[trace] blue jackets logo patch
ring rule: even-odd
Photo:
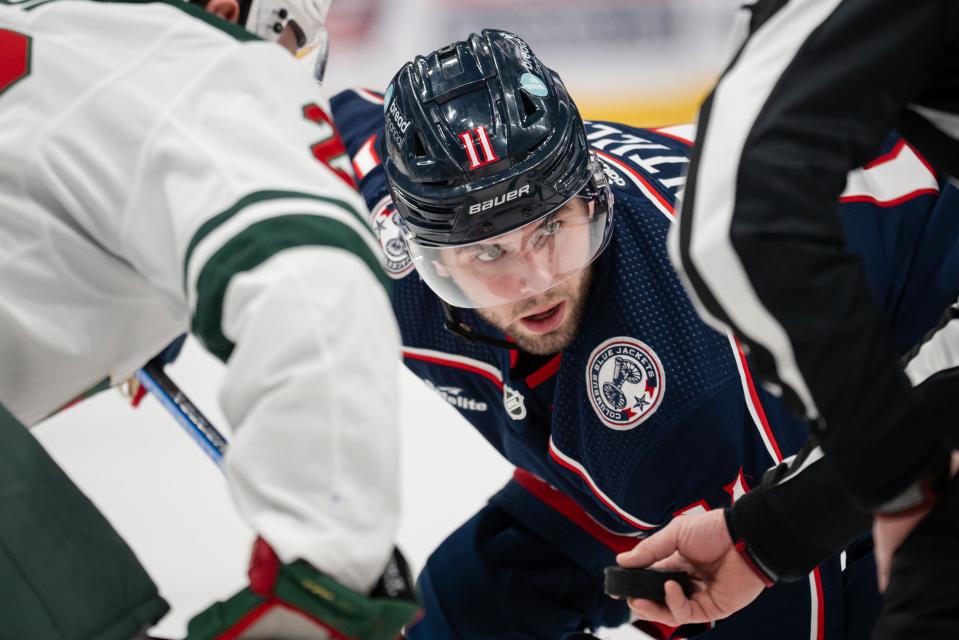
[[[384,266],[387,273],[393,280],[402,278],[412,271],[413,265],[405,242],[402,237],[397,213],[390,198],[386,197],[372,210],[370,218],[371,227],[381,244],[385,261]]]
[[[589,398],[593,408],[604,425],[616,430],[629,430],[640,424],[653,415],[661,403],[665,390],[665,381],[663,365],[653,350],[643,342],[629,337],[617,337],[605,341],[591,353],[586,370],[586,381]]]

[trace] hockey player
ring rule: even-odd
[[[679,515],[726,507],[758,483],[765,469],[797,451],[806,433],[763,389],[754,385],[738,343],[701,323],[666,256],[665,240],[688,161],[689,130],[638,130],[618,123],[583,123],[559,78],[534,56],[525,42],[509,33],[488,30],[405,65],[381,99],[364,90],[333,97],[333,117],[342,131],[394,280],[393,306],[400,323],[406,365],[451,402],[517,469],[512,481],[434,552],[419,579],[427,616],[407,632],[410,639],[560,638],[566,633],[626,622],[627,606],[602,594],[602,568],[642,537]],[[907,145],[895,140],[886,159],[852,176],[842,209],[850,228],[849,242],[873,266],[873,283],[896,315],[903,347],[916,342],[954,292],[922,292],[909,277],[915,254],[913,231],[934,218],[956,238],[956,220],[936,209],[939,181]],[[706,632],[711,638],[865,638],[876,606],[869,554],[860,547],[843,575],[833,559],[801,580],[767,589],[756,603]],[[875,181],[891,173],[905,177],[906,191],[886,201]],[[856,596],[873,597],[872,608],[846,610],[846,587]],[[870,251],[876,236],[896,250]],[[685,627],[682,636],[706,629]]]
[[[35,424],[87,390],[122,381],[180,333],[189,330],[228,365],[220,402],[235,432],[224,462],[227,480],[241,514],[259,535],[250,569],[250,587],[199,615],[190,623],[189,638],[394,638],[414,610],[392,542],[397,522],[396,381],[398,339],[374,242],[363,222],[366,210],[310,72],[289,53],[312,45],[326,12],[328,0],[210,0],[209,10],[179,2],[26,1],[0,4],[0,397],[0,637],[6,640],[128,640],[159,619],[168,607],[126,544],[22,426]],[[356,390],[375,391],[375,400],[358,398]]]

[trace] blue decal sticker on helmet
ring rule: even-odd
[[[546,97],[549,93],[548,89],[542,79],[532,73],[526,72],[520,78],[520,86],[531,94],[531,95],[539,97]]]
[[[383,101],[384,113],[386,113],[389,107],[394,91],[394,85],[391,83],[386,90]]]

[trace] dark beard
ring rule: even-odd
[[[477,311],[485,320],[512,338],[523,351],[535,355],[542,356],[551,355],[563,350],[571,343],[578,333],[582,320],[590,286],[592,271],[591,265],[586,271],[575,298],[568,301],[568,319],[559,330],[543,336],[531,337],[511,329],[518,324],[521,317],[539,306],[563,299],[561,295],[551,297],[530,299],[529,303],[520,308],[520,312],[514,313],[517,319],[506,327],[488,317],[481,309]]]

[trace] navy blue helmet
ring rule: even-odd
[[[530,222],[557,208],[586,187],[591,179],[590,155],[582,120],[559,77],[540,62],[523,39],[510,33],[488,29],[406,64],[394,78],[385,95],[386,137],[385,169],[394,202],[405,225],[420,244],[459,245],[494,236]]]

